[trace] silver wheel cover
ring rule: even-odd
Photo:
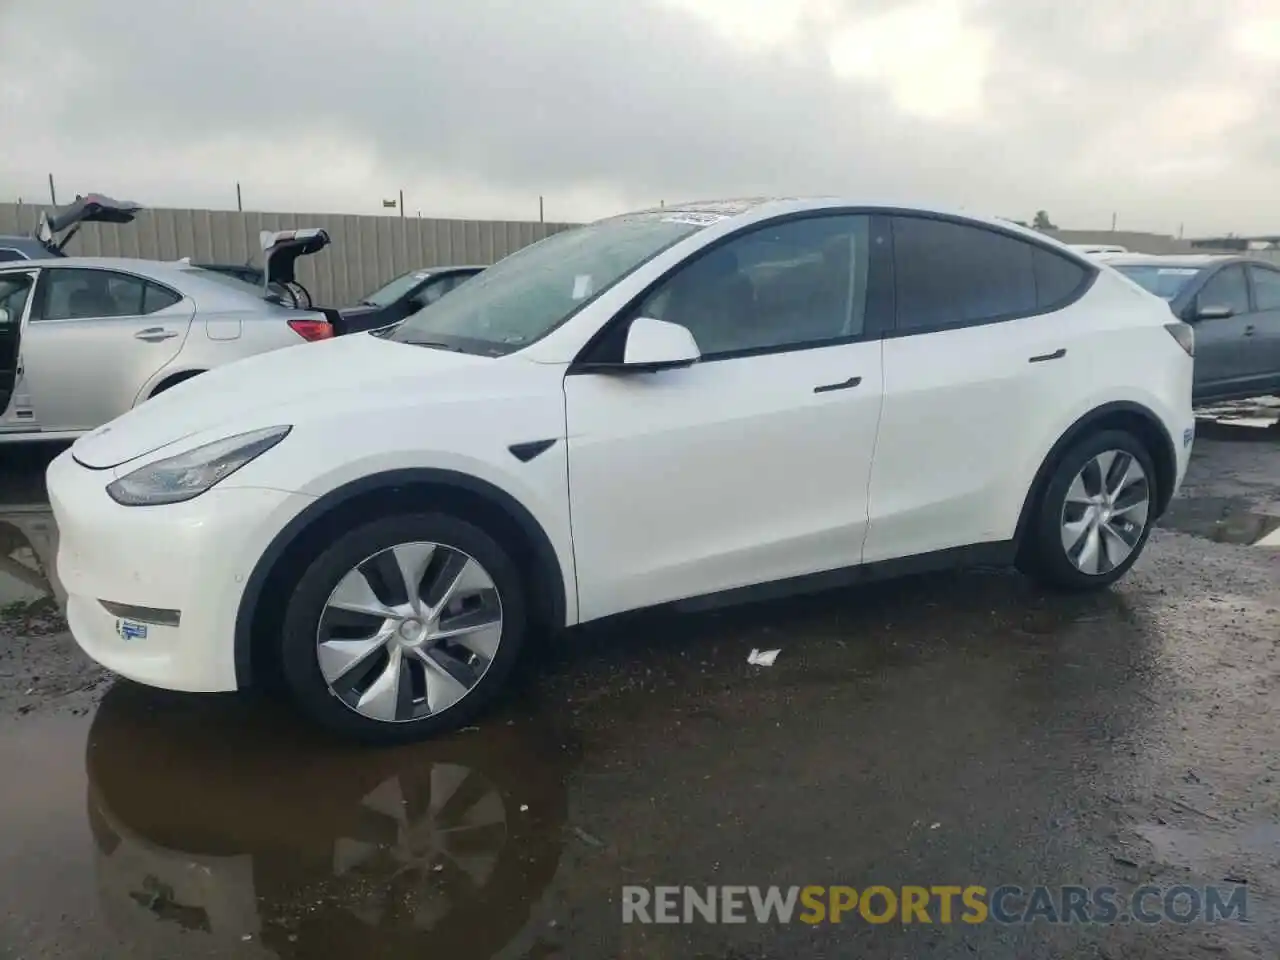
[[[459,549],[434,542],[414,541],[383,549],[362,561],[339,581],[327,599],[317,631],[317,654],[320,670],[332,694],[359,715],[378,722],[409,722],[449,710],[475,688],[494,661],[502,638],[503,614],[501,599],[492,577],[478,561]]]
[[[1061,513],[1060,528],[1062,545],[1068,558],[1079,571],[1090,576],[1106,575],[1127,560],[1139,543],[1148,523],[1151,491],[1147,476],[1138,460],[1123,450],[1107,450],[1090,459],[1077,474],[1067,492]]]

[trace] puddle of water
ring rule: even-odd
[[[0,788],[7,830],[0,833],[0,853],[9,868],[0,879],[0,896],[34,928],[60,941],[59,915],[96,918],[75,937],[125,944],[130,957],[191,955],[300,957],[341,956],[488,958],[518,935],[559,864],[567,806],[561,745],[533,719],[522,717],[433,743],[376,751],[335,743],[277,708],[236,697],[175,697],[121,682],[108,691],[93,719],[64,717],[32,722],[0,741],[2,768],[32,771]]]
[[[1280,548],[1280,513],[1272,514],[1259,511],[1254,504],[1235,498],[1197,498],[1174,501],[1168,512],[1160,521],[1160,526],[1216,542]]]

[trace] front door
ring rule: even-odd
[[[35,280],[35,271],[11,271],[0,275],[0,430],[7,421],[8,409],[18,383],[21,368],[20,355],[21,330],[25,312]]]
[[[55,267],[43,271],[23,341],[24,368],[38,419],[44,431],[89,430],[131,409],[143,384],[178,354],[188,333],[194,311],[192,303],[169,288],[130,274],[100,269]]]
[[[1280,270],[1258,264],[1250,264],[1249,269],[1254,300],[1254,313],[1250,315],[1250,321],[1254,327],[1253,336],[1257,343],[1257,350],[1262,369],[1262,375],[1267,378],[1266,388],[1272,392],[1280,390]]]
[[[619,323],[642,315],[679,323],[693,332],[703,359],[687,368],[644,374],[572,373],[565,378],[570,498],[581,616],[584,621],[629,609],[859,564],[867,520],[867,487],[878,426],[882,391],[880,326],[883,308],[873,289],[888,245],[866,216],[826,216],[759,227],[676,269]]]
[[[1220,270],[1207,280],[1196,296],[1191,308],[1193,318],[1197,310],[1213,307],[1228,307],[1233,313],[1226,317],[1194,320],[1195,338],[1194,393],[1197,400],[1203,395],[1230,394],[1249,390],[1249,385],[1262,373],[1263,365],[1253,348],[1251,309],[1245,270],[1242,264],[1232,264]]]

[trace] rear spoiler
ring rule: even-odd
[[[55,209],[52,214],[43,211],[33,236],[54,256],[61,255],[69,242],[84,222],[97,222],[123,224],[131,223],[144,208],[140,204],[129,201],[118,201],[100,194],[89,194],[64,207]],[[66,235],[59,240],[55,240],[56,235],[66,231]]]

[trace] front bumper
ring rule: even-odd
[[[112,671],[140,683],[180,691],[209,692],[237,690],[234,634],[238,607],[252,569],[276,533],[314,499],[310,496],[269,489],[219,486],[186,503],[149,507],[125,507],[114,502],[104,489],[116,477],[113,471],[82,468],[67,450],[52,462],[47,473],[48,493],[59,532],[57,572],[67,595],[67,619],[75,640],[90,657]],[[120,616],[120,606],[154,610],[154,617],[142,609],[134,616]]]

